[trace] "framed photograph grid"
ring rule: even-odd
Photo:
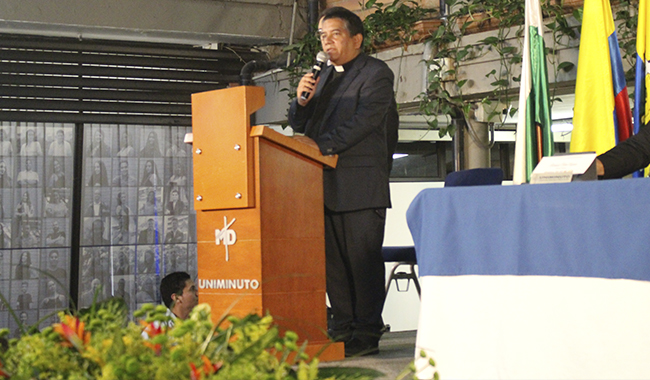
[[[79,237],[80,244],[79,259],[80,264],[78,306],[84,307],[110,296],[122,296],[132,311],[143,303],[159,301],[158,286],[160,279],[168,273],[183,270],[196,277],[196,219],[192,204],[192,160],[190,147],[183,143],[184,137],[192,128],[183,127],[101,124],[88,124],[0,122],[0,291],[21,321],[31,325],[39,321],[44,324],[61,309],[68,306],[72,239]],[[73,193],[76,144],[82,144],[81,198],[75,199]],[[12,334],[20,333],[19,324],[10,316],[5,303],[0,303],[0,325],[9,327]],[[74,203],[81,203],[81,226],[79,231],[72,231],[72,213]],[[75,128],[83,128],[83,141],[75,141]]]

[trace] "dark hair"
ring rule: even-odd
[[[342,7],[333,7],[325,10],[322,12],[320,20],[326,20],[336,18],[343,20],[345,24],[346,28],[352,37],[360,33],[363,39],[365,36],[363,23],[359,16],[347,9]]]
[[[160,286],[160,291],[163,302],[168,308],[171,308],[173,303],[172,296],[174,294],[181,295],[186,285],[187,280],[192,280],[189,274],[185,272],[173,272],[164,277],[161,281]]]

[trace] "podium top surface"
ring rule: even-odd
[[[266,139],[304,156],[329,167],[335,168],[338,160],[338,155],[322,155],[318,149],[303,143],[277,132],[266,126],[255,126],[251,128],[250,137],[260,137]]]

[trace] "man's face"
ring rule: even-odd
[[[95,203],[99,203],[101,199],[101,192],[98,190],[97,189],[94,193],[94,201]]]
[[[329,55],[331,62],[337,65],[342,65],[354,59],[359,53],[362,40],[362,35],[358,34],[354,36],[350,36],[350,34],[346,27],[344,20],[337,18],[333,18],[325,20],[320,19],[318,32],[320,37],[322,48]]]
[[[60,143],[62,143],[64,139],[64,135],[63,131],[57,131],[56,136],[56,140]]]
[[[178,192],[174,191],[172,191],[170,197],[172,202],[174,202],[178,201],[179,195],[178,197]]]
[[[54,222],[52,226],[53,232],[58,232],[59,230],[59,226],[58,222]]]
[[[154,221],[151,219],[149,219],[148,222],[148,229],[150,230],[154,230]]]
[[[98,144],[102,142],[103,138],[103,136],[101,132],[100,131],[96,131],[94,134],[94,142]]]
[[[32,162],[29,158],[27,161],[26,159],[26,167],[27,171],[31,171],[32,169]]]
[[[183,308],[189,313],[198,303],[198,291],[197,287],[193,281],[188,279],[186,283],[182,293],[180,297],[182,301]]]
[[[0,175],[4,175],[6,172],[6,164],[4,162],[0,162]]]
[[[173,230],[177,230],[178,226],[178,220],[176,219],[172,219],[171,223],[172,227]]]

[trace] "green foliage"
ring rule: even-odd
[[[175,320],[172,327],[168,327],[171,320],[164,306],[146,305],[135,313],[138,323],[129,322],[123,302],[111,300],[95,306],[76,316],[59,312],[61,323],[10,341],[7,350],[0,352],[0,375],[6,373],[13,379],[87,379],[111,380],[126,379],[132,380],[211,379],[283,379],[312,380],[318,378],[318,359],[309,360],[302,347],[297,347],[298,336],[292,332],[280,333],[271,316],[250,315],[243,318],[229,318],[216,324],[212,324],[209,305],[198,305],[187,320]],[[7,335],[6,328],[0,335]]]
[[[522,63],[525,5],[521,0],[446,0],[450,12],[446,16],[445,22],[427,40],[434,48],[434,54],[426,63],[430,69],[426,91],[419,95],[420,109],[423,114],[432,117],[445,114],[449,119],[465,119],[469,117],[470,103],[475,102],[490,104],[495,101],[510,105],[517,99],[512,85],[520,81],[520,76],[515,76],[513,68]],[[455,79],[454,75],[463,64],[489,53],[495,51],[499,60],[499,67],[484,74],[490,81],[493,90],[479,99],[466,99],[463,90],[468,81]],[[553,46],[548,51],[555,74],[572,70],[575,65],[571,62],[557,62],[554,55],[558,46],[568,44],[569,40],[578,38],[575,28],[570,25],[567,13],[560,2],[548,1],[542,3],[542,12],[553,20],[547,26],[553,37]],[[469,29],[477,26],[496,28],[496,32],[472,45],[464,44],[463,38],[474,31]],[[493,110],[487,118],[492,122],[498,121],[503,111],[493,106]],[[440,136],[455,133],[455,123],[450,122],[448,128],[439,128]],[[436,64],[439,62],[449,62],[452,67]],[[517,108],[510,108],[509,115],[513,116]],[[432,128],[436,128],[437,122],[430,122]],[[582,11],[574,12],[579,17]]]
[[[373,52],[378,48],[390,43],[397,42],[403,47],[412,42],[417,32],[413,27],[416,22],[433,16],[438,11],[434,9],[421,7],[417,2],[411,1],[395,0],[388,5],[374,0],[369,0],[362,4],[362,9],[367,10],[375,10],[364,19],[364,27],[366,34],[364,42],[365,49],[369,52]]]

